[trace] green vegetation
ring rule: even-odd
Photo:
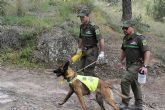
[[[163,0],[152,0],[154,1],[150,1],[150,2],[147,6],[147,13],[148,15],[153,17],[154,19],[159,21],[163,21],[163,17],[165,17],[165,1]]]
[[[6,8],[7,2],[4,0],[0,0],[0,16],[2,16],[6,15]]]
[[[122,8],[120,0],[105,0],[101,1],[97,0],[96,1],[92,0],[0,0],[0,14],[2,17],[0,23],[3,25],[9,25],[16,26],[29,27],[36,31],[29,31],[20,33],[21,37],[20,36],[21,46],[22,46],[20,50],[14,50],[8,49],[4,51],[1,51],[0,56],[0,60],[3,61],[9,62],[14,64],[18,64],[28,66],[28,65],[37,63],[37,61],[31,61],[30,63],[31,56],[36,47],[37,36],[41,33],[46,29],[48,30],[55,26],[61,26],[65,22],[73,22],[73,26],[66,29],[66,31],[70,32],[73,36],[77,37],[79,32],[79,26],[80,22],[76,15],[80,7],[87,5],[92,11],[91,16],[92,21],[94,21],[99,25],[101,29],[103,34],[110,33],[112,30],[117,32],[122,33],[121,27],[122,23],[121,19],[122,13]],[[159,37],[162,38],[156,42],[165,41],[165,30],[164,32],[165,27],[164,20],[165,4],[163,0],[133,0],[132,3],[133,19],[136,25],[136,29],[141,33]],[[154,44],[155,49],[151,50],[154,52],[156,56],[160,57],[161,56],[165,56],[158,53],[164,50],[159,49],[163,46]],[[110,6],[106,5],[110,2]],[[155,21],[155,19],[158,20],[160,21]],[[161,57],[163,59],[165,57]]]
[[[24,16],[20,17],[16,16],[5,16],[3,19],[3,24],[6,25],[11,25],[24,26],[35,27],[33,28],[37,27],[35,28],[41,28],[43,27],[48,28],[53,26],[53,23],[54,21],[48,18],[41,19],[41,18],[34,16]]]
[[[1,50],[0,55],[0,61],[11,64],[14,64],[19,65],[25,67],[33,66],[34,67],[41,64],[36,64],[39,63],[32,58],[31,59],[33,51],[36,49],[36,45],[37,37],[42,31],[51,29],[54,26],[61,26],[65,21],[70,20],[74,22],[74,28],[69,28],[66,30],[75,36],[79,35],[78,34],[79,29],[77,28],[78,26],[76,22],[77,17],[75,17],[79,7],[82,5],[86,5],[90,6],[91,5],[89,0],[82,0],[66,2],[59,0],[15,0],[11,1],[9,0],[5,1],[1,0],[0,3],[0,13],[2,16],[2,25],[19,26],[33,28],[31,29],[35,31],[28,31],[27,29],[27,32],[19,33],[20,35],[20,39],[21,46],[18,50],[14,50],[9,48],[7,49]],[[42,13],[46,13],[46,15],[42,17]],[[53,16],[52,12],[56,14]],[[49,16],[50,12],[52,14]]]

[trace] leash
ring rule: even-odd
[[[77,71],[75,72],[79,72],[87,68],[97,62],[97,60],[93,62],[81,69],[80,69]]]

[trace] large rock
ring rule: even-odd
[[[68,60],[73,53],[76,52],[77,46],[77,42],[74,37],[70,35],[70,34],[66,32],[61,28],[54,28],[49,32],[47,32],[42,35],[39,39],[38,45],[37,48],[38,51],[35,52],[35,58],[40,59],[38,60],[43,61],[50,65],[51,67],[54,66],[59,63]]]
[[[7,29],[2,31],[1,30],[0,37],[0,49],[4,49],[8,48],[17,49],[19,48],[20,44],[19,40],[20,36],[17,30],[13,29]]]

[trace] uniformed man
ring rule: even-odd
[[[78,18],[79,16],[82,24],[80,25],[79,42],[77,53],[79,53],[81,50],[83,53],[81,59],[81,68],[83,68],[94,62],[97,61],[102,61],[100,60],[104,59],[104,40],[102,36],[101,35],[99,27],[94,23],[90,21],[90,17],[89,16],[90,12],[88,8],[82,8],[78,14]],[[94,63],[94,64],[83,70],[84,75],[91,76],[96,76],[94,69],[96,64]],[[99,43],[99,48],[98,46]]]
[[[123,77],[121,81],[121,89],[123,94],[127,96],[131,95],[130,94],[130,89],[131,87],[134,94],[135,102],[134,108],[136,108],[136,110],[143,110],[142,105],[142,94],[140,85],[138,82],[138,72],[140,71],[145,73],[143,74],[147,74],[148,70],[148,65],[150,57],[150,52],[146,38],[142,35],[135,32],[133,25],[131,21],[125,21],[123,24],[123,25],[122,29],[125,35],[123,39],[123,41],[121,49],[121,54],[119,59],[120,63],[118,65],[121,69],[124,65],[123,66],[124,59],[126,59],[126,69],[123,73]],[[129,105],[129,100],[122,100],[122,101],[125,107]]]

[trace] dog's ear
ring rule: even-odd
[[[67,70],[70,63],[71,62],[67,61],[64,66],[63,69],[65,72]]]

